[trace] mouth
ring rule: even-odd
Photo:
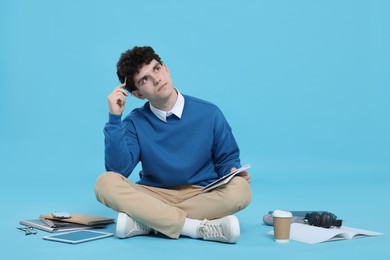
[[[162,90],[167,84],[166,83],[164,84],[158,88],[157,92],[158,90],[158,92]]]

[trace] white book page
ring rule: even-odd
[[[376,232],[343,226],[339,228],[322,228],[299,223],[292,223],[291,226],[290,239],[306,243],[313,244],[328,241],[344,239],[349,239],[361,237],[374,236],[383,235],[383,233]],[[267,233],[269,234],[273,234],[273,231]]]
[[[370,236],[376,236],[383,235],[383,233],[371,231],[361,229],[351,228],[353,227],[342,226],[340,229],[349,234],[349,239],[356,238]]]
[[[240,168],[233,172],[226,175],[204,187],[201,192],[206,192],[216,188],[225,184],[229,182],[233,177],[239,173],[243,172],[250,168],[250,165],[248,164]]]

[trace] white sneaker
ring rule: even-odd
[[[127,238],[140,235],[146,235],[150,233],[151,233],[152,229],[149,227],[133,219],[126,214],[121,212],[120,211],[117,218],[116,231],[115,235],[120,238]]]
[[[197,231],[198,234],[202,239],[227,243],[233,243],[237,242],[240,236],[240,229],[239,222],[236,216],[231,215],[219,219],[211,220],[206,219],[202,221]]]

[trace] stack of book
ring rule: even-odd
[[[71,213],[69,218],[57,218],[50,214],[43,214],[39,216],[39,219],[25,219],[18,222],[22,225],[35,228],[41,230],[48,232],[57,232],[72,231],[88,229],[92,229],[103,228],[110,224],[114,223],[114,219],[110,218],[94,216],[79,214]]]

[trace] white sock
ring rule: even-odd
[[[186,218],[184,224],[183,228],[181,232],[181,235],[188,236],[194,238],[199,238],[198,233],[197,235],[197,230],[199,226],[202,221],[194,219]]]

